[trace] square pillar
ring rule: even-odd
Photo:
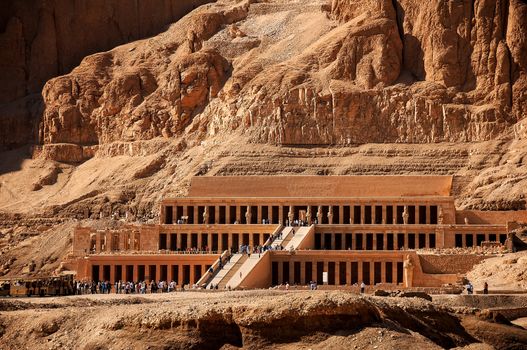
[[[349,286],[352,284],[351,277],[351,261],[347,261],[346,264],[346,285],[350,285]]]
[[[363,280],[364,282],[363,271],[363,261],[359,260],[357,261],[358,269],[358,284],[360,285]]]
[[[110,277],[109,281],[113,287],[113,283],[115,282],[115,273],[116,265],[112,264],[111,266],[110,264]]]
[[[194,222],[191,224],[198,224],[200,222],[199,213],[199,207],[198,205],[194,205],[194,220],[193,218]]]
[[[409,236],[407,232],[404,233],[405,240],[404,245],[405,249],[408,249],[409,247]],[[415,241],[414,244],[415,246]]]
[[[341,262],[337,261],[335,263],[335,285],[339,286],[341,284],[340,277],[340,263]]]
[[[225,208],[225,216],[226,224],[232,224],[232,222],[230,214],[230,210],[231,206],[230,205],[226,205]]]
[[[324,251],[325,249],[325,233],[321,233],[321,247]]]
[[[392,282],[393,284],[397,284],[397,261],[392,261]]]
[[[386,232],[384,232],[383,235],[383,250],[388,250],[388,236]]]
[[[317,281],[317,262],[315,261],[313,262],[312,263],[312,279],[313,281]]]
[[[217,205],[214,207],[215,213],[215,220],[213,224],[219,224],[220,220],[220,207],[221,206]]]
[[[377,233],[374,232],[370,234],[372,234],[372,250],[377,250]]]
[[[356,240],[357,235],[356,233],[352,233],[352,250],[357,250],[357,238]]]
[[[273,213],[272,206],[268,206],[268,216],[267,220],[268,219],[270,223],[273,223],[274,217],[273,218]]]
[[[200,231],[197,235],[197,247],[195,247],[199,250],[197,251],[201,251],[202,249],[202,244],[203,246],[202,241],[203,243],[202,239],[202,235],[203,235]]]
[[[426,205],[426,224],[430,224],[430,206],[428,205]]]
[[[349,224],[353,224],[354,222],[355,215],[353,214],[355,214],[354,205],[352,204],[350,204],[350,220]]]
[[[386,261],[381,261],[381,283],[385,284],[386,282]]]
[[[387,212],[386,205],[382,205],[382,216],[381,220],[382,224],[386,224],[387,220],[386,221],[387,216]]]
[[[285,222],[282,222],[283,217],[283,213],[284,209],[283,205],[279,205],[279,216],[278,221],[281,225],[285,225]]]
[[[289,262],[289,277],[288,281],[291,286],[294,282],[294,263],[291,259]]]
[[[361,224],[365,224],[365,205],[361,205],[360,208],[361,206],[361,218],[360,222]]]
[[[257,224],[262,224],[262,219],[263,221],[262,214],[262,207],[263,206],[259,205],[257,207]]]
[[[339,205],[338,207],[339,213],[339,220],[338,224],[343,224],[344,222],[343,223],[344,217],[344,207],[343,205]]]
[[[374,224],[376,223],[376,210],[375,205],[372,204],[370,205],[371,209],[371,223]]]
[[[212,251],[212,234],[210,231],[208,234],[207,241],[207,245],[208,251]]]
[[[374,275],[375,269],[375,265],[374,261],[371,261],[369,262],[370,266],[370,283],[373,287],[375,284],[374,277],[376,276]]]
[[[241,206],[237,205],[236,208],[236,221],[239,223],[241,223]]]
[[[328,272],[329,268],[328,270],[328,262],[329,261],[325,260],[323,262],[323,272]],[[328,279],[328,283],[329,285],[329,281]]]
[[[397,205],[392,205],[392,220],[393,224],[397,224]]]
[[[395,232],[393,232],[394,251],[395,250],[399,250],[398,234]]]
[[[430,235],[429,233],[425,233],[425,248],[430,248]]]
[[[305,261],[301,261],[300,264],[300,282],[303,286],[304,285],[307,283],[305,279]]]
[[[196,280],[195,279],[195,265],[191,264],[193,265],[189,265],[190,267],[190,285],[195,284]]]
[[[133,265],[133,281],[136,282],[138,281],[138,265]]]
[[[417,203],[415,206],[415,223],[418,224],[420,223],[420,213],[419,206]]]
[[[367,233],[362,233],[362,250],[366,250],[367,248]]]
[[[331,249],[334,250],[336,249],[335,234],[336,233],[331,233]]]
[[[283,263],[284,262],[280,261],[278,263],[278,284],[284,284],[283,267]]]

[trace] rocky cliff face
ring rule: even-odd
[[[512,127],[525,116],[527,4],[520,0],[502,1],[477,0],[420,2],[411,0],[385,1],[304,1],[293,2],[222,1],[194,13],[174,25],[162,35],[86,58],[71,74],[49,81],[44,90],[45,110],[41,133],[42,143],[102,144],[114,141],[173,137],[185,133],[186,126],[195,125],[186,131],[202,139],[215,134],[236,131],[249,134],[251,142],[302,145],[336,145],[385,142],[414,143],[480,141],[512,137]]]
[[[100,0],[48,1],[38,0],[16,1],[9,0],[0,3],[0,66],[2,70],[0,77],[0,147],[21,144],[34,141],[35,134],[33,130],[34,118],[40,116],[40,92],[45,82],[53,77],[67,73],[81,61],[86,55],[110,49],[120,44],[157,34],[165,29],[167,25],[175,21],[196,7],[211,1],[201,0],[104,1]]]

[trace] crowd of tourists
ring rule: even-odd
[[[157,282],[153,281],[140,281],[136,282],[130,281],[118,281],[113,284],[108,281],[74,281],[74,291],[76,295],[95,294],[109,294],[112,292],[118,294],[139,294],[156,293],[173,292],[177,290],[177,283],[174,281],[169,282],[165,281],[159,281]],[[185,290],[183,286],[181,290]]]

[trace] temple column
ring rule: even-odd
[[[188,216],[188,207],[189,206],[185,205],[183,207],[183,216]]]
[[[110,272],[109,281],[111,284],[113,289],[113,285],[115,281],[115,272],[116,266],[115,264],[111,264],[110,267]]]
[[[263,206],[259,205],[257,207],[257,224],[262,224],[262,207]]]
[[[407,232],[405,232],[404,235],[405,242],[404,243],[404,248],[407,249],[409,248],[409,239],[408,241],[409,236]]]
[[[241,206],[237,205],[236,206],[236,221],[239,223],[241,223]]]
[[[392,220],[393,224],[397,224],[397,205],[392,205]]]
[[[397,261],[392,261],[392,283],[397,285]]]
[[[420,223],[420,214],[419,205],[415,205],[415,223],[418,224]]]
[[[328,262],[329,261],[325,260],[323,262],[323,272],[328,272],[329,272],[328,270]],[[329,284],[329,278],[328,279],[328,283],[326,284]],[[329,277],[329,273],[328,273],[328,278]]]
[[[351,274],[351,261],[347,261],[346,264],[346,285],[352,285]]]
[[[321,233],[320,236],[321,234],[321,246],[322,250],[323,250],[327,249],[325,247],[325,233]]]
[[[430,224],[430,205],[426,205],[426,224]]]
[[[232,224],[231,218],[230,215],[230,210],[231,206],[230,205],[226,205],[225,208],[225,220],[226,224]]]
[[[398,234],[395,231],[393,234],[394,240],[393,238],[394,244],[394,250],[399,250]]]
[[[189,265],[190,267],[190,283],[191,285],[196,283],[195,276],[196,278],[195,273],[195,265]]]
[[[301,285],[305,285],[307,283],[305,279],[305,261],[301,261],[300,264],[300,281]]]
[[[312,280],[316,282],[317,280],[317,262],[315,261],[313,262],[312,263]]]
[[[220,207],[221,206],[217,205],[214,207],[215,213],[214,217],[215,219],[213,223],[214,224],[219,224],[220,222]]]
[[[387,212],[386,205],[382,205],[382,215],[381,222],[382,224],[386,224],[387,220],[386,221],[387,216]]]
[[[371,233],[372,235],[372,250],[377,250],[377,233]]]
[[[466,247],[466,234],[462,233],[461,235],[462,239],[462,246],[463,248]]]
[[[196,206],[194,206],[194,219],[192,223],[190,224],[198,224],[200,222],[199,213],[199,208],[196,204]]]
[[[357,244],[356,246],[357,239],[357,235],[356,233],[352,233],[352,250],[357,250]]]
[[[429,233],[425,233],[425,248],[430,248],[430,235]]]
[[[136,282],[138,281],[138,265],[132,265],[133,267],[133,281]],[[129,277],[128,275],[127,277]]]
[[[268,216],[267,220],[268,219],[270,223],[273,223],[274,217],[273,218],[273,213],[272,206],[268,206]]]
[[[230,250],[232,248],[233,244],[233,235],[232,233],[228,233],[228,247],[225,249]]]
[[[370,266],[370,271],[369,269],[370,277],[370,285],[374,286],[375,284],[374,274],[375,270],[375,266],[374,261],[371,261],[369,262]]]
[[[344,218],[344,207],[343,205],[339,205],[338,207],[339,213],[339,222],[337,223],[341,224],[345,223],[343,222]]]
[[[290,285],[294,284],[294,263],[291,259],[289,262],[289,276],[288,281]]]
[[[177,280],[175,280],[176,284],[180,287],[181,287],[183,281],[182,277],[183,273],[182,268],[181,270],[180,265],[175,265],[175,269],[177,270]],[[174,279],[174,276],[173,277]]]
[[[336,249],[335,234],[336,233],[331,233],[331,249],[334,250]]]
[[[354,205],[350,205],[350,224],[353,224],[354,222],[355,215],[353,214],[355,214]]]
[[[364,205],[360,205],[361,209],[361,218],[360,222],[361,224],[365,224],[365,207]]]
[[[171,282],[173,280],[172,265],[168,264],[167,265],[167,281],[166,279],[167,284]]]
[[[278,263],[278,284],[284,284],[283,273],[283,263],[284,262],[280,261]]]
[[[202,233],[198,233],[197,236],[197,247],[195,247],[199,250],[197,251],[201,251],[203,246]]]
[[[363,280],[364,282],[363,269],[363,265],[364,261],[359,260],[357,261],[358,269],[358,284],[360,285]]]
[[[383,250],[388,250],[388,236],[386,232],[384,232],[383,235]]]
[[[376,206],[372,204],[371,206],[370,204],[371,210],[371,223],[374,224],[376,223]]]
[[[283,205],[279,205],[279,216],[278,221],[280,224],[285,226],[285,222],[281,221],[283,220],[283,213],[284,209]]]
[[[381,261],[381,283],[385,284],[386,282],[386,261]]]
[[[212,241],[212,233],[210,232],[208,233],[207,242],[207,246],[209,251],[212,251],[213,242]]]
[[[337,261],[335,263],[335,285],[339,286],[341,284],[340,277],[340,263],[341,262]]]
[[[251,252],[254,247],[254,233],[249,233],[249,248]]]
[[[362,250],[366,250],[367,248],[367,233],[362,233]]]

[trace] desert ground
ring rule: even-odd
[[[527,295],[436,295],[431,302],[421,298],[364,296],[344,291],[291,291],[272,290],[215,292],[201,291],[138,295],[87,295],[46,298],[0,298],[0,332],[3,349],[68,349],[281,349],[402,349],[413,343],[418,349],[524,349],[527,344],[527,330],[521,327],[527,316]]]

